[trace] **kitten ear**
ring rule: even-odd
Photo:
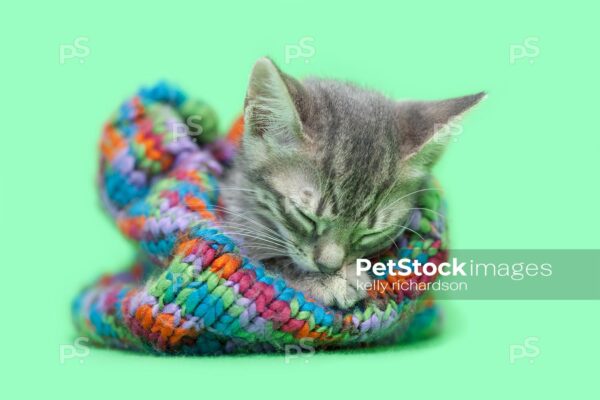
[[[280,146],[288,146],[296,144],[303,136],[301,119],[295,104],[305,92],[300,82],[280,71],[276,65],[269,58],[265,57],[258,60],[254,66],[251,74],[244,107],[244,118],[250,134],[261,138]]]
[[[404,160],[420,155],[424,156],[431,163],[435,162],[452,136],[454,125],[464,114],[486,96],[485,91],[475,94],[462,97],[436,101],[412,101],[400,102],[397,108],[399,125],[401,137],[401,152]]]

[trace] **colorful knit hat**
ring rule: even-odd
[[[222,233],[219,227],[219,185],[217,179],[233,160],[243,129],[243,121],[239,118],[225,138],[218,134],[216,115],[205,103],[189,98],[176,88],[163,82],[151,88],[140,90],[137,95],[124,103],[104,127],[100,145],[101,153],[99,183],[103,203],[123,234],[137,245],[139,256],[133,266],[122,273],[107,275],[83,290],[73,303],[72,312],[78,335],[87,336],[95,345],[158,353],[187,354],[217,354],[243,352],[283,351],[286,347],[308,339],[316,349],[346,347],[411,339],[432,334],[439,324],[439,312],[429,292],[405,287],[398,282],[429,282],[437,277],[411,275],[407,277],[385,276],[370,290],[368,300],[346,310],[324,306],[288,285],[281,278],[270,276],[260,264],[245,258],[233,239]],[[439,188],[432,182],[420,192],[417,208],[411,215],[409,228],[379,260],[406,258],[438,264],[447,260],[445,206]]]

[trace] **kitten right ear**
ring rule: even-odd
[[[281,72],[269,58],[265,57],[258,60],[255,64],[252,71],[245,101],[244,119],[250,134],[261,138],[280,146],[288,146],[295,145],[300,139],[304,137],[301,120],[292,94],[297,98],[303,94],[304,88],[297,80]]]
[[[469,110],[477,104],[486,96],[485,91],[472,95],[436,101],[407,101],[398,103],[397,109],[398,115],[398,122],[401,134],[401,153],[406,160],[420,154],[431,162],[435,162],[440,155],[450,138],[450,124],[454,121],[459,119]]]

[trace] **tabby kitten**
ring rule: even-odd
[[[405,228],[406,220],[424,183],[450,137],[447,125],[481,100],[485,93],[439,101],[394,101],[378,93],[335,80],[307,79],[301,82],[281,72],[269,58],[263,58],[257,61],[252,71],[244,107],[245,129],[240,155],[222,185],[226,219],[223,228],[240,242],[240,246],[250,258],[263,262],[268,270],[282,277],[292,286],[326,305],[348,308],[367,295],[358,285],[371,279],[364,275],[356,277],[356,259],[371,255],[389,247]]]

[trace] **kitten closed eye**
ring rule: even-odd
[[[384,244],[390,243],[393,239],[394,234],[397,228],[392,229],[388,229],[383,231],[369,233],[359,236],[357,240],[354,242],[354,246],[358,249],[371,249],[380,247]]]
[[[287,214],[291,222],[296,225],[301,229],[304,229],[305,233],[311,234],[316,231],[317,227],[317,222],[303,211],[299,208],[291,206],[293,207],[288,207],[288,212]]]

